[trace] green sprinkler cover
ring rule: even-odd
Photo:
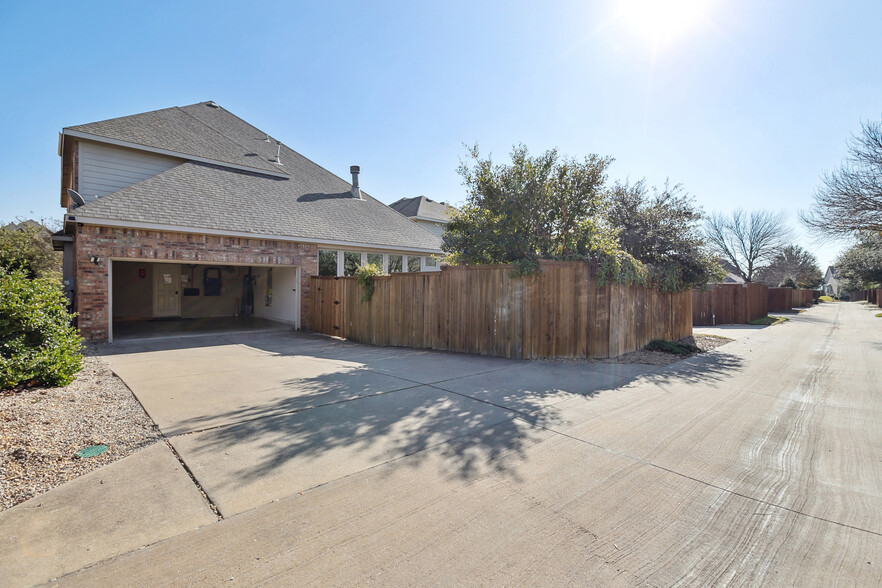
[[[76,457],[80,458],[84,458],[97,456],[102,454],[108,450],[108,446],[101,444],[87,447],[81,450],[76,453]]]

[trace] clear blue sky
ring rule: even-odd
[[[385,202],[419,194],[456,203],[465,196],[455,170],[468,142],[502,160],[519,141],[537,152],[553,146],[574,157],[595,153],[616,157],[610,177],[681,182],[706,211],[765,208],[786,211],[795,227],[797,210],[806,207],[821,172],[836,167],[845,153],[844,140],[866,120],[882,117],[882,1],[672,0],[667,10],[656,15],[622,0],[470,2],[399,2],[153,2],[133,4],[117,2],[0,2],[3,83],[0,89],[0,219],[60,217],[57,133],[65,126],[212,99],[344,178],[350,164],[360,164],[362,188]],[[801,230],[801,244],[817,254],[822,265],[830,264],[838,246],[819,246]]]

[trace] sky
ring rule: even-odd
[[[816,254],[822,268],[832,262],[843,243],[820,243],[797,223],[798,210],[807,208],[822,173],[837,168],[846,154],[845,140],[865,121],[882,117],[882,1],[866,0],[848,2],[749,0],[650,0],[376,2],[15,2],[0,0],[0,42],[3,77],[0,101],[0,219],[60,219],[58,135],[63,127],[211,99],[344,179],[350,165],[361,165],[361,188],[384,203],[419,195],[456,204],[466,197],[456,170],[469,144],[503,162],[515,144],[523,143],[535,154],[554,147],[567,156],[607,155],[616,158],[609,170],[610,181],[645,178],[649,184],[681,183],[705,212],[728,213],[735,209],[785,211],[798,236],[798,243]]]

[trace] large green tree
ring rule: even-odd
[[[592,155],[580,160],[560,156],[555,149],[533,157],[524,145],[512,149],[510,163],[500,165],[480,156],[477,147],[470,149],[469,160],[461,164],[459,170],[468,192],[466,203],[454,212],[444,234],[442,247],[453,263],[485,264],[490,263],[513,263],[522,274],[534,269],[539,259],[573,260],[599,258],[603,277],[628,281],[640,281],[645,277],[642,265],[619,248],[615,229],[608,220],[604,185],[611,158]]]
[[[769,286],[776,287],[785,285],[800,288],[816,288],[823,283],[823,276],[815,256],[797,245],[788,245],[776,254],[768,265],[757,270],[756,281]]]
[[[663,189],[651,188],[642,180],[635,183],[617,183],[609,192],[609,217],[613,226],[619,229],[618,237],[622,248],[648,267],[650,281],[662,289],[676,291],[721,280],[725,275],[715,256],[709,251],[700,227],[702,216],[701,209],[695,205],[693,198],[683,191],[680,185],[670,186],[667,182]]]
[[[855,290],[882,287],[882,235],[875,233],[867,233],[862,236],[859,241],[844,251],[837,259],[835,263],[837,276],[845,290]]]

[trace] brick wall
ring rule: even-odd
[[[74,238],[74,270],[76,278],[76,305],[80,332],[87,340],[106,340],[108,331],[108,266],[111,258],[139,260],[160,260],[184,263],[238,264],[301,266],[300,296],[301,302],[301,328],[307,328],[310,291],[309,276],[318,275],[317,246],[313,244],[242,238],[85,225],[78,228]],[[90,262],[93,256],[101,257],[101,262],[97,265]]]

